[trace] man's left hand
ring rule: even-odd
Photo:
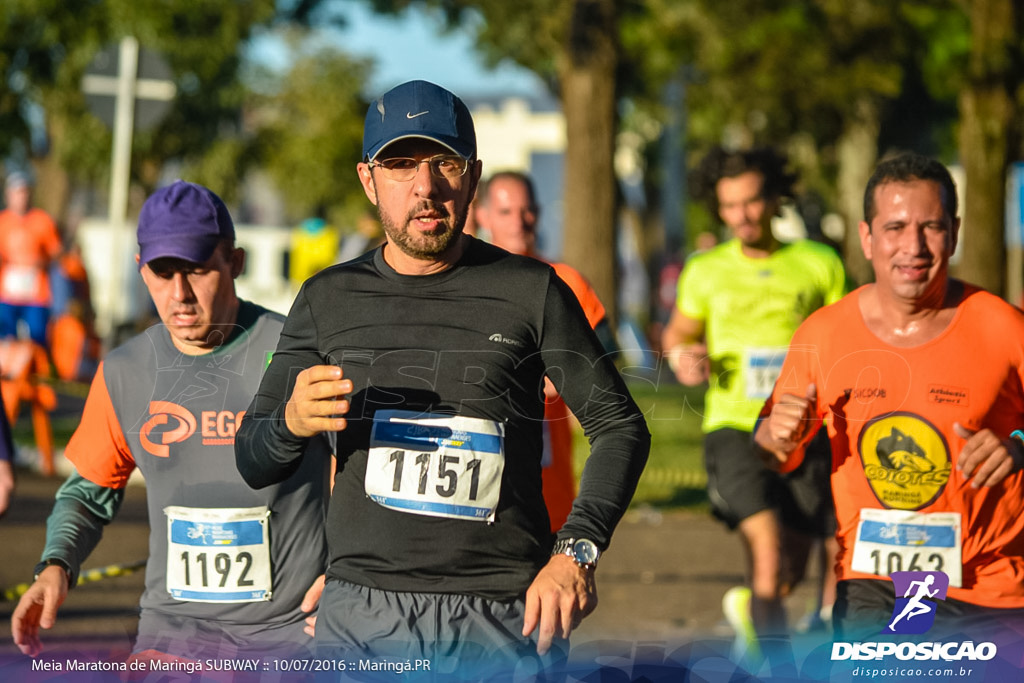
[[[325,575],[320,575],[306,592],[300,606],[301,612],[310,613],[317,609],[319,601],[325,585]],[[311,637],[315,637],[315,627],[317,619],[317,615],[315,613],[305,618],[304,632]]]
[[[988,428],[974,432],[955,422],[954,427],[955,433],[966,441],[959,454],[957,466],[965,478],[972,478],[971,487],[996,486],[1008,476],[1024,467],[1024,447],[1012,439],[1002,440]]]
[[[12,464],[9,460],[0,460],[0,519],[7,512],[14,489],[14,476]]]
[[[543,655],[548,651],[554,638],[567,639],[574,628],[596,608],[598,602],[593,570],[580,567],[567,555],[554,555],[537,575],[527,591],[523,635],[528,636],[539,626],[537,646],[537,653]]]

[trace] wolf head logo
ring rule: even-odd
[[[881,464],[888,469],[907,470],[918,472],[928,472],[934,469],[934,465],[928,460],[926,453],[915,441],[912,437],[893,427],[889,435],[879,440],[876,449]]]

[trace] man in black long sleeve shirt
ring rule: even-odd
[[[242,476],[256,488],[277,482],[299,466],[306,439],[320,432],[335,433],[338,468],[328,519],[330,567],[317,625],[317,642],[322,648],[428,658],[443,651],[470,657],[530,645],[543,655],[554,638],[564,638],[597,604],[592,573],[635,489],[651,443],[644,420],[568,287],[544,263],[512,255],[461,233],[481,171],[470,114],[459,98],[436,86],[420,81],[400,85],[370,105],[364,132],[364,160],[357,169],[366,194],[377,207],[389,241],[383,247],[356,260],[326,270],[305,282],[290,312],[277,350],[237,436],[236,457]],[[569,521],[552,540],[541,490],[543,379],[548,376],[584,426],[592,448]]]

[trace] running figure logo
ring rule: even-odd
[[[190,539],[201,539],[204,544],[209,544],[206,525],[200,523],[193,526],[188,529],[187,536]]]
[[[949,581],[945,573],[937,571],[905,571],[893,572],[890,576],[893,582],[896,599],[890,622],[881,632],[885,634],[922,634],[929,630],[934,623],[936,608],[935,600],[945,600]]]

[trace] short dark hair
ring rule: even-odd
[[[216,249],[220,249],[225,257],[225,258],[229,258],[231,254],[237,247],[236,242],[234,238],[222,238],[217,243]]]
[[[489,199],[489,192],[492,184],[496,181],[507,180],[519,182],[526,188],[531,204],[535,208],[537,208],[537,199],[534,184],[531,178],[525,173],[519,171],[509,170],[497,172],[491,175],[487,180],[483,182],[477,194],[477,200],[481,206],[487,206]]]
[[[727,150],[723,147],[717,146],[708,152],[691,176],[691,191],[695,198],[706,203],[713,214],[718,215],[717,184],[724,178],[733,178],[748,172],[759,172],[764,179],[762,193],[766,198],[780,199],[793,197],[793,187],[797,178],[796,174],[787,171],[788,159],[785,155],[770,147],[760,147],[743,150]]]
[[[955,184],[946,166],[931,158],[915,153],[903,153],[884,159],[878,164],[866,186],[863,202],[864,219],[870,228],[871,223],[877,212],[875,200],[875,192],[878,186],[890,183],[905,183],[917,180],[936,182],[940,187],[942,195],[941,201],[948,218],[952,220],[956,218],[958,209],[958,201]]]

